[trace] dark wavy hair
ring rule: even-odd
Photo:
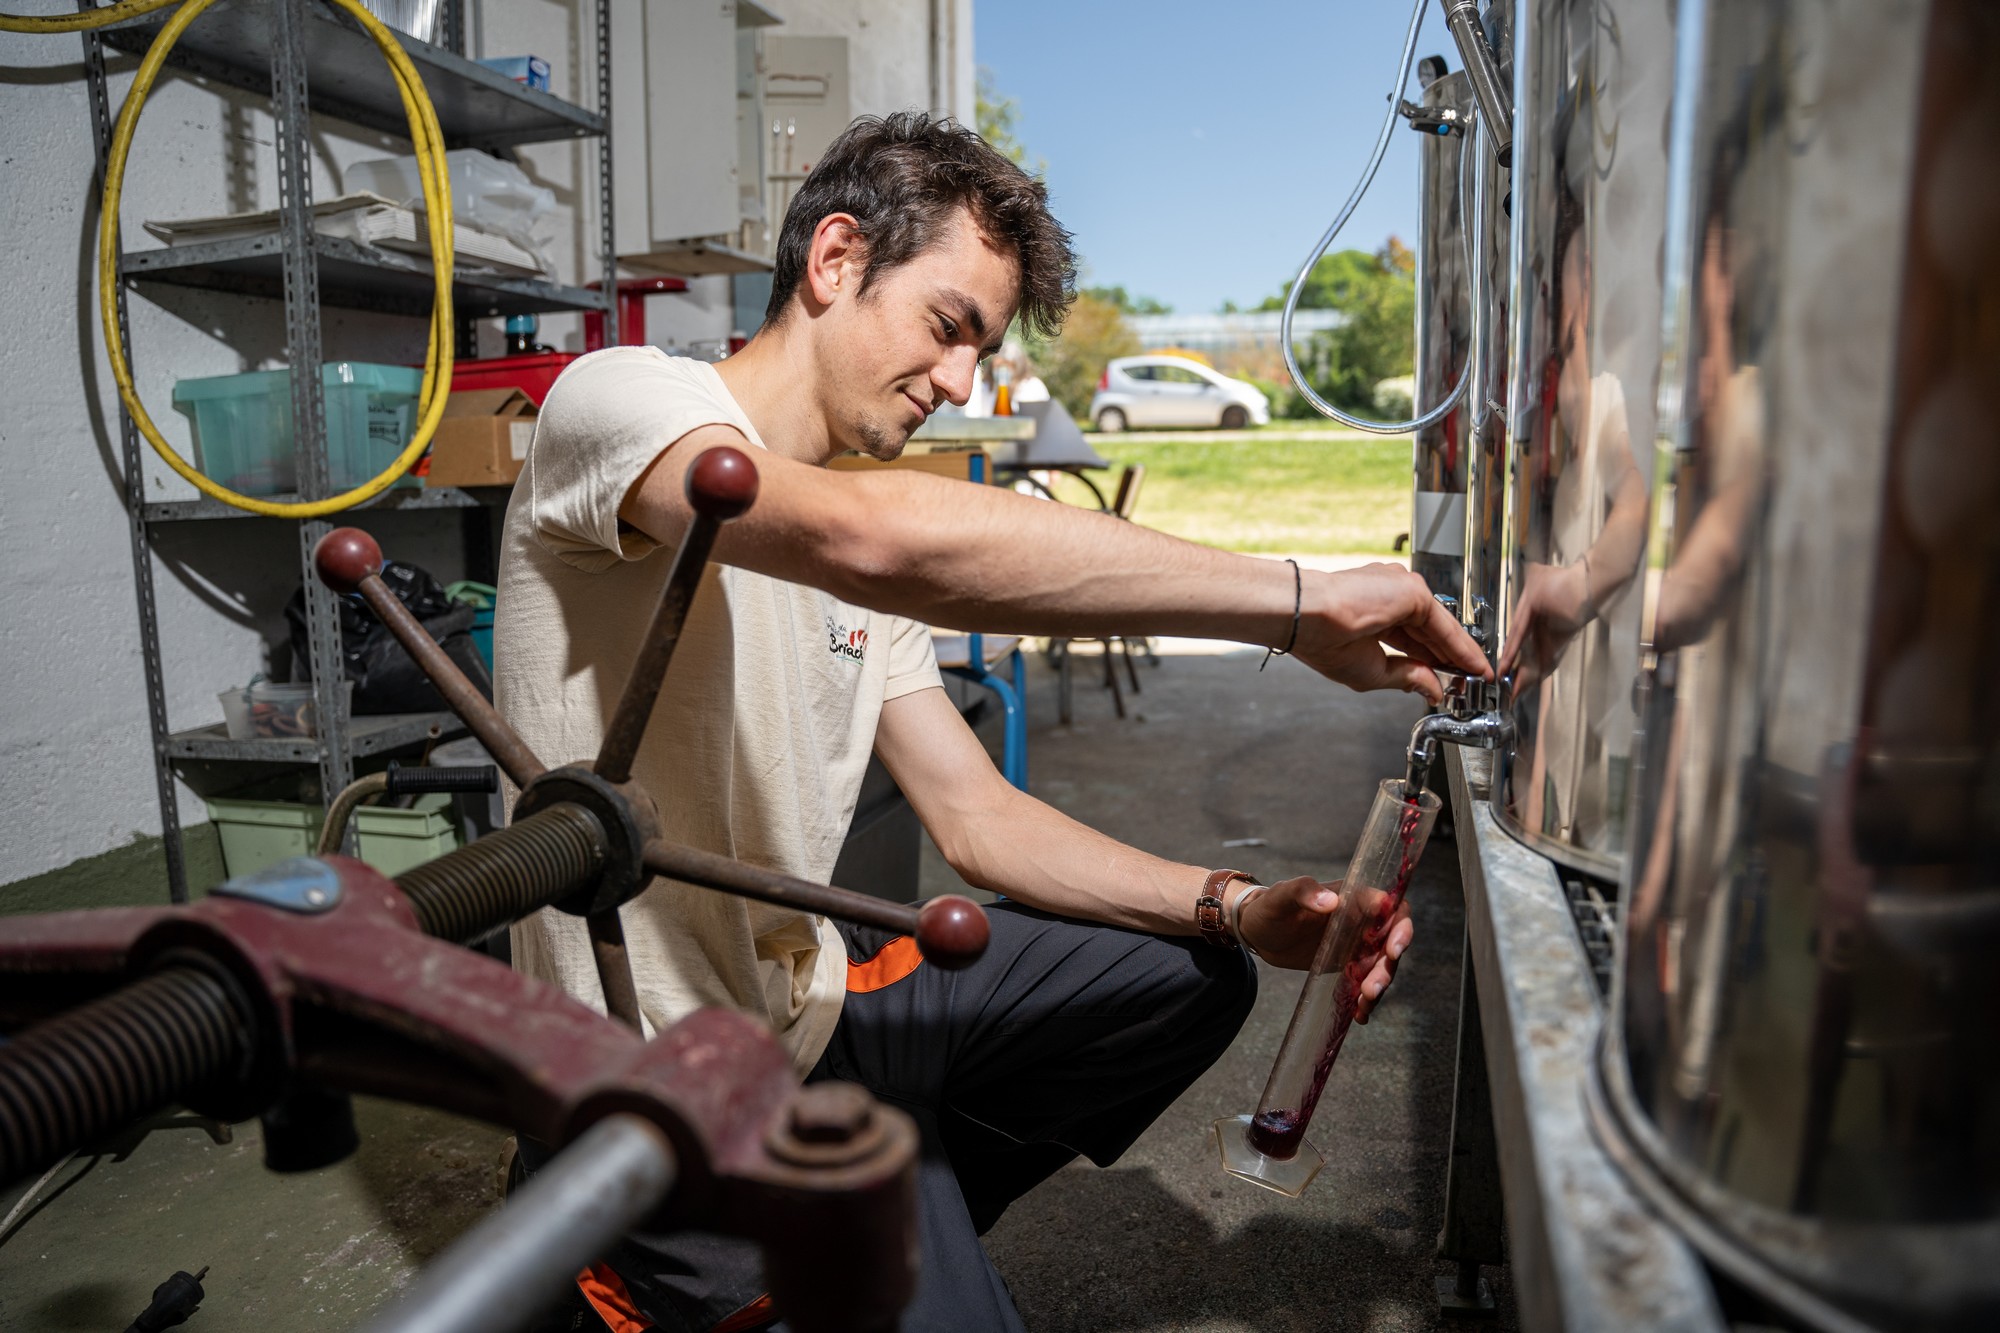
[[[1076,263],[1069,234],[1049,213],[1046,187],[956,121],[907,110],[884,118],[860,117],[831,144],[812,169],[788,208],[778,240],[767,324],[780,324],[804,275],[814,230],[822,219],[837,212],[853,215],[864,247],[865,265],[860,291],[865,295],[872,281],[939,244],[957,209],[967,209],[980,229],[1016,255],[1020,274],[1020,320],[1031,333],[1044,337],[1056,334],[1075,295]]]

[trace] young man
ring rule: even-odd
[[[1117,844],[1004,782],[941,687],[925,626],[1076,636],[1145,633],[1225,638],[1285,650],[1348,686],[1441,694],[1432,666],[1481,671],[1483,659],[1413,574],[1388,566],[1331,576],[1194,546],[1106,516],[911,472],[835,473],[822,465],[845,450],[892,460],[932,410],[967,398],[976,368],[1014,321],[1053,330],[1072,295],[1073,255],[1039,185],[963,129],[913,113],[859,121],[823,155],[785,217],[766,325],[741,353],[716,367],[631,347],[583,358],[552,389],[506,522],[496,654],[499,707],[551,764],[591,757],[667,575],[667,556],[689,520],[681,484],[689,461],[716,444],[747,449],[761,474],[757,505],[721,534],[634,772],[656,799],[669,837],[818,881],[830,876],[871,750],[881,756],[947,860],[971,884],[1001,892],[988,953],[973,969],[942,975],[879,934],[675,883],[657,883],[622,911],[641,1006],[655,1029],[703,1005],[726,1005],[768,1021],[804,1076],[854,1080],[913,1115],[922,1130],[922,1278],[905,1329],[1018,1330],[1020,1320],[977,1240],[1014,1198],[1079,1154],[1107,1166],[1231,1042],[1255,996],[1255,972],[1238,945],[1281,967],[1306,967],[1335,896],[1306,877],[1260,889],[1226,869],[1181,865]],[[714,1236],[633,1236],[585,1286],[598,1309],[673,1330],[755,1326],[756,1253]],[[517,965],[602,1004],[582,922],[546,912],[514,931]],[[1411,934],[1402,921],[1366,994],[1378,998]]]

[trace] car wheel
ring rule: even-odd
[[[1127,418],[1121,410],[1114,408],[1107,408],[1100,412],[1096,419],[1097,428],[1100,432],[1113,433],[1124,432],[1127,428]]]
[[[1222,429],[1231,430],[1242,430],[1248,425],[1248,412],[1242,405],[1231,405],[1223,411],[1220,423]]]

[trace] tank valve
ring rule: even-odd
[[[1407,754],[1407,766],[1404,787],[1405,799],[1414,800],[1424,790],[1430,769],[1444,742],[1486,749],[1500,748],[1512,739],[1512,720],[1495,708],[1463,716],[1436,712],[1421,719],[1413,730]]]

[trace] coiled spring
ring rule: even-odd
[[[595,816],[576,804],[556,804],[456,852],[407,871],[395,881],[409,898],[426,935],[468,944],[541,907],[557,902],[590,885],[602,871],[607,851],[605,836]]]
[[[189,1096],[213,1080],[237,1069],[248,1055],[250,1020],[220,979],[199,967],[171,965],[28,1031],[0,1051],[0,1181],[12,1180],[47,1165],[61,1154]]]

